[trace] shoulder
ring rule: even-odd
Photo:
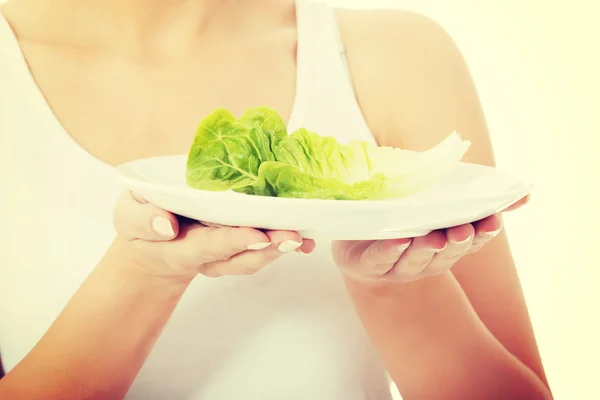
[[[387,72],[397,71],[401,67],[403,72],[410,73],[416,67],[428,68],[425,72],[434,72],[434,68],[446,68],[463,64],[462,55],[450,34],[437,22],[423,15],[413,12],[398,10],[370,10],[366,11],[337,9],[336,12],[343,40],[348,52],[354,56],[353,61],[362,67],[369,65],[369,61],[374,62],[371,69]]]
[[[361,11],[340,9],[336,11],[357,97],[367,121],[381,144],[400,145],[417,150],[426,149],[436,144],[453,131],[457,131],[470,140],[485,146],[489,145],[483,114],[470,74],[462,54],[452,37],[440,24],[423,15],[403,10],[377,10]],[[475,145],[471,152],[484,151],[488,160],[480,159],[472,161],[491,163],[489,151]]]
[[[362,37],[366,41],[370,41],[373,39],[382,39],[382,44],[390,43],[388,39],[400,38],[403,33],[408,33],[413,34],[421,32],[431,39],[448,37],[448,33],[435,21],[421,14],[404,10],[389,9],[367,10],[335,9],[335,12],[342,27],[347,25],[347,32],[354,31],[354,37],[368,33],[369,37]],[[416,39],[424,39],[425,37],[416,37]],[[434,34],[433,38],[430,34]]]

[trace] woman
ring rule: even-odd
[[[494,161],[481,107],[462,58],[447,34],[430,20],[402,11],[337,12],[321,4],[276,0],[233,1],[12,0],[3,6],[0,27],[1,180],[8,193],[3,199],[0,305],[0,345],[7,375],[0,381],[0,399],[195,399],[390,399],[388,372],[405,399],[551,399],[515,269],[498,216],[410,240],[315,243],[292,232],[266,232],[245,228],[210,227],[180,219],[131,193],[122,194],[114,210],[115,236],[111,215],[120,191],[112,166],[140,157],[186,153],[199,119],[221,105],[239,114],[250,106],[269,105],[286,116],[291,130],[302,126],[342,140],[358,139],[418,150],[429,148],[455,129],[474,143],[465,161],[491,165]]]

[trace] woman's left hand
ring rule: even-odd
[[[443,230],[434,231],[425,236],[411,239],[398,239],[367,241],[335,241],[332,248],[334,259],[344,274],[351,278],[365,280],[377,280],[382,279],[403,282],[411,281],[439,274],[449,269],[463,256],[477,251],[498,234],[502,229],[502,220],[497,214],[479,221]],[[510,211],[521,207],[530,200],[528,195],[503,211]]]

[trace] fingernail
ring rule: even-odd
[[[412,242],[412,241],[407,242],[409,243],[402,244],[396,247],[397,252],[402,253],[409,248]]]
[[[465,239],[461,241],[453,241],[453,244],[457,244],[460,245],[465,244],[473,239],[473,235],[469,236]]]
[[[444,247],[438,248],[432,248],[432,250],[435,254],[436,253],[440,252],[446,249],[447,247],[447,241],[446,241],[443,246]]]
[[[499,234],[502,230],[502,228],[496,230],[495,231],[487,232],[482,233],[482,235],[489,238],[493,238]]]
[[[262,243],[257,243],[249,245],[247,247],[248,250],[262,250],[270,246],[272,244],[269,242],[260,242]]]
[[[283,242],[278,246],[278,251],[285,253],[292,251],[300,247],[302,244],[301,242],[297,242],[292,240],[287,240]]]
[[[175,234],[170,220],[164,217],[155,217],[152,222],[152,227],[155,232],[159,235],[163,237],[171,237]]]

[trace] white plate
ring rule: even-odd
[[[495,168],[463,163],[459,163],[447,179],[417,194],[397,199],[372,201],[322,200],[292,199],[245,195],[232,192],[217,192],[197,190],[187,187],[185,180],[187,156],[169,156],[132,161],[116,168],[120,177],[128,188],[157,206],[176,214],[201,221],[230,226],[246,226],[265,229],[298,231],[304,238],[325,238],[339,240],[405,238],[425,235],[433,230],[446,228],[475,221],[491,215],[514,203],[529,193],[532,185],[512,174]]]

